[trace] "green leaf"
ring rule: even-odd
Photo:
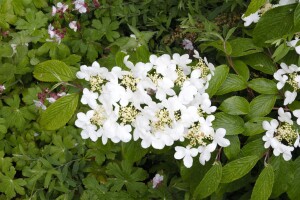
[[[250,103],[250,111],[248,115],[245,117],[252,119],[250,118],[258,117],[262,117],[270,113],[274,106],[276,101],[276,95],[270,95],[265,94],[255,97]]]
[[[229,70],[228,66],[224,65],[222,65],[215,68],[214,75],[211,79],[209,83],[209,86],[206,91],[209,95],[210,97],[214,96],[214,95],[225,80],[229,71]]]
[[[289,51],[291,48],[290,46],[289,48],[285,42],[283,43],[277,47],[275,51],[272,56],[272,57],[274,60],[274,62],[278,62],[281,59],[286,55],[287,55]]]
[[[300,157],[298,157],[294,162],[294,166],[296,170],[295,171],[293,180],[292,184],[289,185],[287,192],[289,198],[292,199],[297,199],[300,195],[299,184],[300,186]]]
[[[127,162],[132,163],[139,161],[145,156],[148,151],[148,149],[142,148],[140,144],[134,141],[130,141],[130,142],[122,144],[122,150],[124,158]]]
[[[221,183],[228,183],[238,179],[242,177],[248,173],[255,165],[259,159],[257,156],[247,156],[242,158],[234,160],[235,161],[230,162],[223,167],[223,169]]]
[[[241,76],[233,74],[228,74],[227,78],[226,79],[218,90],[216,94],[217,95],[222,95],[230,92],[239,91],[245,89],[247,86],[247,84],[244,78]]]
[[[227,140],[228,138],[230,142],[230,145],[227,147],[223,148],[224,150],[224,152],[226,156],[229,160],[232,160],[236,158],[240,152],[240,141],[238,136],[236,135],[230,135],[226,136]]]
[[[26,20],[22,19],[24,18],[19,18],[19,19],[16,23],[16,29],[23,30],[28,30],[33,32],[34,31],[40,29],[40,28],[45,26],[48,20],[47,16],[42,12],[41,11],[37,12],[33,11],[34,10],[30,10],[26,13],[25,18]]]
[[[53,82],[70,81],[74,80],[76,77],[74,73],[70,68],[70,67],[65,64],[64,62],[57,60],[49,60],[38,64],[35,68],[33,72],[34,77],[39,80],[41,81],[48,82]]]
[[[218,112],[220,113],[215,114],[215,120],[212,122],[215,129],[221,128],[225,128],[226,130],[226,135],[236,135],[243,132],[244,130],[244,122],[242,118],[238,116],[230,115],[222,112]]]
[[[266,3],[266,0],[251,0],[250,4],[249,4],[247,9],[244,15],[244,17],[246,17],[253,13],[254,13],[262,6]]]
[[[300,25],[300,19],[299,21],[300,17],[300,4],[298,4],[295,10],[294,15],[294,25],[295,27],[299,27]]]
[[[232,53],[229,55],[232,57],[239,57],[247,55],[256,53],[264,51],[263,50],[263,49],[254,45],[252,39],[248,38],[237,38],[235,39],[230,41],[230,43],[232,47]]]
[[[76,93],[69,95],[60,98],[48,107],[45,112],[43,112],[40,118],[39,122],[42,127],[46,130],[56,130],[60,128],[66,124],[70,119],[74,113],[76,109],[79,97],[80,96]]]
[[[255,117],[257,118],[252,118],[252,119],[245,123],[245,132],[244,130],[243,135],[247,136],[251,136],[259,134],[265,132],[265,131],[262,126],[263,121],[270,121],[271,119],[272,118],[262,117]]]
[[[273,188],[271,198],[276,198],[280,196],[281,194],[285,193],[292,182],[293,181],[294,171],[293,165],[292,161],[285,161],[282,156],[282,155],[278,156],[272,156],[272,158],[270,160],[270,164],[273,166],[274,170],[274,174],[275,176]]]
[[[273,62],[271,58],[266,55],[262,53],[258,53],[243,57],[243,61],[252,68],[267,74],[272,75],[277,71],[276,65]]]
[[[263,169],[255,183],[251,197],[251,200],[268,200],[271,195],[274,181],[274,170],[272,166],[270,164]]]
[[[196,199],[202,199],[207,197],[217,190],[218,187],[222,177],[222,167],[221,163],[217,162],[212,166],[212,167],[205,175],[195,190],[193,197]]]
[[[123,61],[125,56],[127,55],[127,54],[121,51],[120,51],[116,54],[115,59],[116,65],[122,68],[123,69],[127,69],[127,68]]]
[[[278,90],[276,84],[273,80],[265,79],[267,78],[255,78],[257,79],[252,79],[252,80],[248,82],[248,87],[249,87],[255,91],[262,94],[278,94]]]
[[[300,27],[299,28],[298,26],[296,30],[292,30],[294,29],[294,12],[296,5],[294,4],[290,4],[292,5],[280,6],[272,9],[267,12],[263,15],[262,16],[254,29],[253,34],[254,43],[260,46],[264,46],[266,41],[270,40],[274,40],[280,38],[285,35],[293,32],[294,31],[299,31]]]
[[[260,138],[246,144],[241,150],[240,155],[243,156],[257,156],[261,158],[263,155],[263,154],[268,150],[264,148],[264,141]]]
[[[15,167],[10,167],[10,168],[9,172],[5,173],[5,175],[0,172],[0,183],[1,187],[0,188],[0,192],[2,192],[10,199],[16,196],[16,193],[23,195],[25,194],[25,191],[23,187],[24,186],[26,185],[26,181],[25,180],[20,178],[18,179],[14,179],[16,172],[14,168]]]
[[[222,103],[219,108],[219,109],[228,114],[233,115],[243,115],[248,113],[250,109],[250,107],[249,103],[245,98],[237,96],[233,96],[229,98],[228,98],[222,102]]]
[[[16,73],[16,69],[15,65],[13,65],[9,63],[5,63],[1,65],[0,70],[0,82],[5,82],[10,80],[14,78],[14,74]]]
[[[247,66],[243,61],[239,60],[233,60],[233,64],[236,72],[238,72],[236,73],[241,76],[246,80],[244,81],[248,81],[248,80],[250,76],[249,68]]]

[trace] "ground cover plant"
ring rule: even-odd
[[[0,199],[184,199],[298,199],[300,182],[299,134],[300,118],[300,98],[298,94],[300,86],[300,5],[298,0],[253,0],[249,1],[235,0],[198,0],[150,0],[144,1],[102,0],[0,0],[0,192]]]

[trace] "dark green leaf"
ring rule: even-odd
[[[278,90],[275,82],[271,80],[264,78],[255,78],[257,79],[252,79],[252,80],[248,82],[248,87],[249,87],[255,91],[262,94],[278,94]]]
[[[245,80],[242,76],[233,74],[228,74],[227,78],[226,79],[218,90],[216,94],[217,95],[222,95],[230,92],[239,91],[245,89],[247,86],[247,84]]]
[[[258,117],[262,117],[270,113],[274,106],[276,101],[276,95],[270,95],[264,94],[256,97],[250,102],[250,111],[247,117],[251,119],[251,118]]]
[[[258,53],[243,57],[243,61],[252,68],[267,74],[273,75],[277,70],[276,66],[273,62],[271,58],[266,55],[262,53]]]
[[[247,114],[249,111],[250,107],[249,103],[245,98],[237,96],[233,96],[222,102],[222,103],[219,108],[219,109],[228,114],[235,115],[240,115]]]
[[[248,38],[237,38],[235,39],[230,41],[230,43],[232,47],[232,53],[229,55],[232,57],[239,57],[247,55],[256,53],[264,51],[263,50],[263,49],[254,45],[252,39]]]
[[[225,128],[226,130],[226,135],[236,135],[243,132],[244,130],[244,122],[242,118],[238,116],[230,115],[222,112],[218,112],[220,113],[215,114],[215,119],[213,122],[213,126],[215,129],[220,128]]]
[[[251,196],[251,200],[268,200],[271,195],[274,181],[274,170],[272,166],[270,165],[269,165],[265,167],[260,174],[254,186],[253,191]]]
[[[234,60],[233,62],[234,68],[238,75],[242,76],[247,82],[250,76],[249,68],[247,66],[243,61],[239,60]]]
[[[228,66],[224,65],[223,65],[216,67],[214,74],[214,75],[211,79],[209,83],[209,86],[207,90],[206,91],[209,95],[210,97],[214,96],[214,95],[225,80],[229,71],[229,70]]]
[[[236,158],[240,152],[240,141],[238,136],[236,135],[230,135],[226,136],[227,140],[228,138],[230,142],[230,145],[227,147],[223,148],[224,150],[224,152],[226,156],[229,160],[232,160]]]
[[[250,155],[262,157],[263,155],[263,154],[268,150],[264,148],[264,142],[260,137],[259,139],[252,141],[245,145],[241,150],[241,156],[252,156]]]

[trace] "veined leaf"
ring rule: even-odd
[[[66,124],[70,119],[74,113],[76,109],[79,97],[80,96],[76,93],[69,95],[60,98],[48,107],[45,112],[43,112],[40,118],[39,122],[42,127],[46,130],[56,130],[60,128]]]
[[[64,62],[57,60],[49,60],[38,64],[35,68],[33,74],[35,78],[41,81],[48,82],[53,82],[70,81],[74,80],[76,77],[74,73]]]
[[[268,200],[272,192],[273,185],[274,181],[274,170],[272,166],[270,165],[269,165],[263,169],[258,178],[254,186],[254,188],[251,196],[251,200]]]
[[[230,115],[222,112],[218,112],[220,113],[215,114],[216,119],[213,122],[213,126],[215,129],[220,128],[225,128],[226,130],[226,135],[236,135],[243,132],[244,130],[244,122],[242,118],[238,116]]]
[[[222,65],[217,67],[216,67],[214,76],[212,77],[210,81],[209,86],[206,91],[209,95],[211,97],[215,94],[221,85],[222,85],[226,78],[229,71],[229,70],[228,66],[224,65]]]
[[[222,102],[222,103],[219,108],[221,110],[228,114],[235,115],[241,115],[246,114],[248,113],[250,108],[249,103],[245,98],[237,96],[232,96],[234,97],[231,97]]]
[[[270,113],[270,112],[274,106],[274,105],[276,101],[276,95],[259,95],[250,102],[250,111],[247,117],[251,119],[251,118],[256,117],[262,117]]]

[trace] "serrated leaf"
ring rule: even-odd
[[[236,135],[243,132],[244,130],[244,122],[242,118],[238,116],[230,115],[222,112],[218,112],[220,113],[215,114],[215,120],[212,122],[215,129],[220,128],[225,128],[226,130],[226,135]]]
[[[239,91],[245,89],[247,86],[247,84],[244,78],[241,76],[233,74],[228,74],[227,78],[226,79],[218,90],[216,94],[217,95],[221,95],[232,92],[237,91]]]
[[[235,115],[243,115],[248,113],[250,109],[250,107],[249,103],[245,98],[237,96],[233,96],[229,98],[228,98],[222,102],[222,103],[219,107],[219,109],[228,114]]]
[[[130,163],[132,163],[136,162],[140,160],[145,156],[148,151],[148,149],[142,148],[140,144],[136,142],[132,141],[125,143],[124,142],[122,150],[124,153],[124,160],[125,160]]]
[[[248,87],[249,87],[255,91],[262,94],[278,94],[278,90],[275,82],[271,80],[264,78],[255,78],[257,79],[252,79],[252,80],[248,82]]]
[[[195,190],[193,197],[196,199],[203,199],[203,198],[207,197],[217,190],[218,187],[222,177],[222,167],[221,163],[217,162],[211,168],[205,175]]]
[[[46,130],[56,130],[60,128],[66,124],[70,119],[74,113],[76,109],[79,97],[80,96],[77,93],[69,95],[60,98],[48,107],[45,112],[43,112],[40,118],[39,122],[42,127]]]
[[[273,75],[277,70],[276,66],[273,62],[271,58],[266,55],[262,53],[257,53],[247,56],[243,57],[243,61],[252,68],[254,69],[270,75]]]
[[[272,166],[270,164],[263,169],[255,183],[251,197],[251,200],[268,200],[271,195],[274,181],[274,170]]]
[[[69,66],[67,66],[64,62],[57,60],[49,60],[38,64],[34,69],[33,74],[35,78],[41,81],[48,82],[53,82],[70,81],[74,80],[76,77],[73,71],[71,70]]]
[[[272,9],[267,12],[263,15],[262,16],[253,31],[254,41],[258,46],[264,46],[266,41],[280,38],[285,35],[294,32],[299,31],[300,27],[297,27],[295,31],[294,29],[294,12],[296,5],[294,4],[290,4],[292,5],[280,6]]]
[[[216,67],[214,74],[214,75],[211,79],[209,83],[209,86],[206,91],[209,95],[210,97],[214,96],[214,95],[226,79],[227,75],[229,71],[229,70],[228,66],[224,65],[223,65]]]
[[[244,15],[244,17],[246,17],[253,13],[254,13],[262,6],[266,3],[266,0],[251,0],[251,1]]]
[[[236,135],[230,135],[226,136],[227,140],[228,138],[230,142],[230,145],[227,147],[223,148],[224,150],[224,152],[226,156],[229,160],[235,159],[238,155],[240,152],[240,141],[238,136]]]
[[[238,179],[242,177],[248,173],[255,165],[259,159],[257,156],[247,156],[242,158],[234,160],[235,161],[230,162],[223,167],[221,183],[228,183]]]
[[[276,95],[270,95],[265,94],[255,97],[250,103],[250,111],[248,115],[245,117],[252,119],[250,118],[258,117],[262,117],[270,113],[274,106],[276,101]]]

